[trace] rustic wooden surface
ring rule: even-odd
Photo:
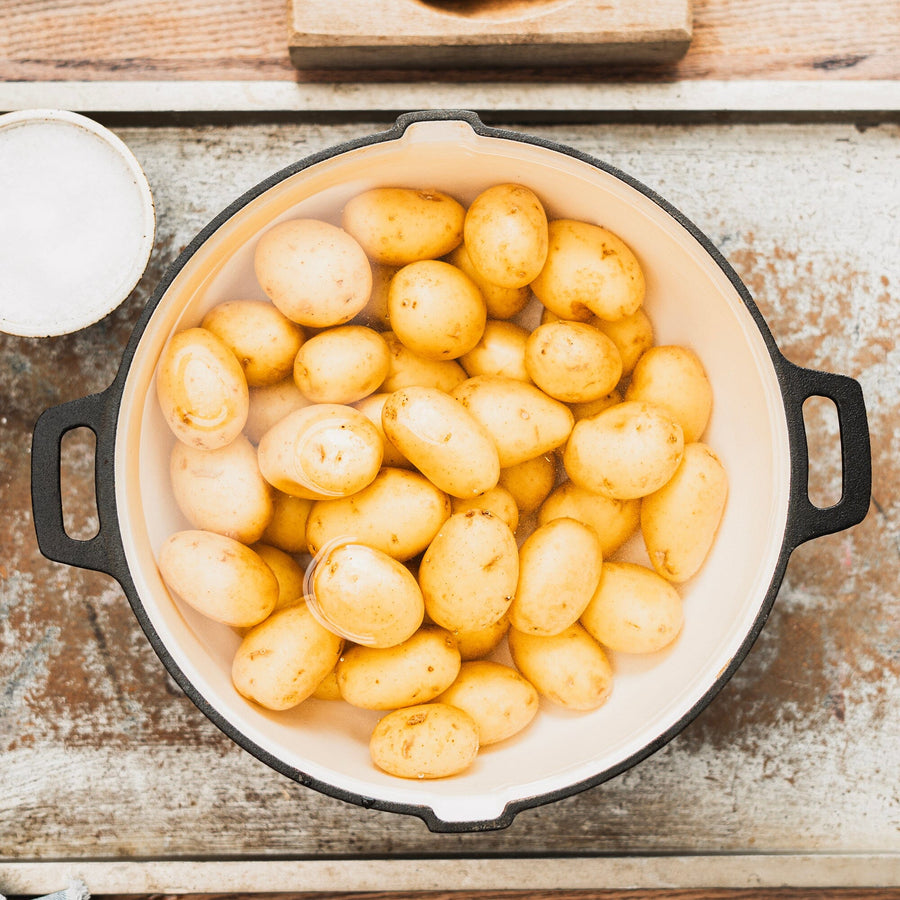
[[[305,82],[366,79],[357,72],[341,74],[322,70],[295,71],[288,57],[287,0],[196,0],[188,4],[172,0],[112,0],[102,3],[80,0],[39,3],[29,0],[6,0],[0,6],[0,80],[91,80],[178,79],[227,80],[272,79]],[[853,79],[897,79],[900,75],[900,5],[879,0],[793,0],[789,4],[748,0],[693,0],[693,40],[686,56],[677,62],[636,70],[584,68],[566,71],[567,81],[636,77],[650,81],[740,79],[810,79],[834,81]],[[487,80],[530,78],[535,81],[559,77],[554,70],[520,69],[510,72],[484,70],[479,76]],[[377,77],[399,81],[427,77],[429,73],[379,72]],[[472,76],[470,71],[450,70],[438,76],[451,82]],[[385,31],[397,26],[388,20]]]
[[[75,335],[39,340],[0,335],[0,820],[0,879],[40,861],[136,861],[295,860],[328,863],[333,881],[304,883],[307,889],[356,888],[341,881],[341,860],[425,860],[472,858],[488,873],[492,862],[518,856],[644,861],[657,879],[669,855],[682,858],[691,883],[654,881],[632,868],[629,884],[597,882],[596,887],[652,888],[691,887],[690,898],[726,896],[699,887],[752,887],[755,882],[822,888],[838,884],[900,887],[900,433],[900,374],[896,336],[900,313],[900,125],[857,128],[850,125],[522,126],[600,157],[657,189],[705,230],[743,276],[786,355],[800,364],[843,372],[861,380],[869,409],[875,475],[871,513],[856,529],[807,543],[795,552],[770,621],[742,668],[708,709],[661,752],[615,780],[562,802],[522,813],[508,830],[478,835],[434,835],[414,818],[361,809],[299,787],[231,744],[198,712],[164,673],[115,582],[105,576],[54,564],[41,557],[33,536],[29,493],[31,428],[42,409],[108,386],[139,311],[166,267],[199,228],[233,198],[271,172],[315,150],[382,128],[382,121],[333,124],[118,128],[145,168],[157,203],[158,239],[148,272],[130,299],[107,319]],[[76,536],[87,537],[97,525],[92,510],[90,441],[77,432],[65,447],[66,520]],[[815,490],[833,497],[838,481],[835,423],[823,404],[808,416]],[[515,883],[474,885],[488,889],[529,887],[541,863],[526,860]],[[796,877],[771,867],[794,854],[805,857]],[[759,860],[758,872],[728,868],[728,856]],[[443,884],[423,880],[421,889],[473,888],[456,879]],[[556,888],[589,887],[562,877]],[[721,866],[708,875],[703,859]]]

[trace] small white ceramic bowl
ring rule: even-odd
[[[794,546],[812,537],[848,527],[863,518],[869,502],[870,460],[866,417],[859,385],[847,377],[799,369],[783,359],[744,285],[702,234],[666,202],[628,176],[576,151],[529,136],[487,128],[470,112],[429,112],[402,116],[394,128],[315,155],[278,173],[237,200],[200,234],[171,268],[136,328],[116,381],[105,393],[45,412],[35,432],[36,523],[43,551],[53,558],[109,572],[121,582],[143,627],[167,668],[201,709],[241,746],[292,779],[361,805],[419,815],[433,830],[474,830],[506,826],[519,810],[560,798],[611,778],[663,745],[700,711],[736,669],[764,624]],[[715,408],[706,437],[730,472],[731,492],[717,542],[703,570],[686,588],[686,626],[676,645],[650,659],[614,655],[615,681],[611,700],[593,713],[572,713],[546,703],[526,732],[482,752],[471,769],[458,777],[430,782],[395,779],[375,769],[366,746],[377,716],[336,702],[308,700],[289,713],[270,713],[243,700],[230,684],[230,663],[239,639],[232,630],[205,620],[170,597],[157,570],[154,556],[163,539],[186,525],[167,493],[170,438],[155,401],[154,367],[172,332],[198,323],[211,306],[225,299],[260,295],[251,266],[255,242],[272,223],[291,216],[333,216],[351,196],[376,185],[436,186],[467,202],[488,185],[513,181],[527,184],[546,202],[549,214],[599,222],[613,229],[634,249],[647,277],[646,305],[660,343],[681,343],[696,350],[708,371],[715,393]],[[58,526],[59,433],[80,424],[98,432],[100,534],[90,542],[71,541]],[[801,406],[811,394],[831,397],[839,408],[845,477],[842,501],[826,511],[808,500],[806,443]]]

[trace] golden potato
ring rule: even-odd
[[[314,699],[329,701],[338,701],[342,700],[336,674],[336,668],[333,668],[318,685],[311,695]]]
[[[377,429],[383,440],[383,454],[382,465],[386,467],[410,469],[414,468],[412,464],[391,442],[384,433],[382,422],[383,407],[390,394],[386,392],[377,392],[351,404],[355,408],[364,414]]]
[[[671,644],[681,631],[684,617],[681,597],[673,586],[650,568],[630,562],[605,562],[598,586],[580,619],[581,624],[595,639],[609,650],[637,654],[654,653]]]
[[[572,411],[576,422],[582,419],[591,417],[619,403],[624,399],[620,391],[616,388],[607,394],[594,400],[578,403],[570,403],[569,406]]]
[[[389,284],[398,267],[372,263],[372,288],[370,296],[364,308],[354,318],[350,323],[368,326],[378,331],[390,329],[390,321],[387,303]]]
[[[156,375],[157,398],[163,417],[174,434],[180,441],[196,448],[211,450],[226,446],[243,430],[249,410],[249,389],[242,369],[232,351],[210,331],[196,326],[175,334],[162,352]]]
[[[313,504],[313,500],[293,496],[274,489],[273,494],[273,514],[260,540],[287,553],[303,553],[307,551],[306,530],[306,523]]]
[[[570,479],[583,488],[618,499],[632,499],[642,497],[659,489],[672,477],[681,460],[684,444],[682,429],[674,419],[658,406],[634,401],[623,402],[576,424],[564,451],[563,462]]]
[[[201,326],[212,332],[232,350],[243,370],[249,387],[273,385],[291,374],[294,358],[306,338],[302,327],[288,319],[271,302],[256,300],[236,300],[219,303],[204,316]]]
[[[509,628],[509,621],[508,616],[503,616],[496,622],[483,628],[469,630],[461,629],[454,633],[461,659],[465,661],[480,659],[494,651],[501,643]]]
[[[654,345],[654,330],[651,320],[643,308],[639,308],[631,314],[615,320],[607,320],[595,316],[591,319],[591,323],[613,341],[619,351],[622,362],[623,375],[630,375],[642,354]]]
[[[403,266],[415,261],[441,257],[453,250],[462,240],[465,209],[456,199],[440,191],[415,189],[400,187],[382,187],[366,191],[349,200],[344,207],[341,220],[343,228],[363,246],[370,259],[377,263],[390,266]]]
[[[509,319],[521,312],[527,305],[532,295],[529,287],[507,288],[492,283],[484,278],[475,268],[463,242],[458,247],[445,257],[445,260],[463,271],[478,287],[484,299],[489,318],[496,320],[504,320]]]
[[[711,549],[724,512],[728,493],[728,478],[723,463],[705,443],[693,442],[685,446],[682,462],[668,483],[658,491],[642,500],[641,529],[653,568],[663,577],[675,583],[685,582],[699,571]]]
[[[551,453],[546,453],[508,467],[501,468],[498,484],[506,489],[513,497],[521,513],[531,513],[537,510],[550,494],[556,482],[557,468],[556,457]]]
[[[372,268],[362,247],[351,235],[329,223],[313,219],[291,219],[276,224],[262,235],[255,250],[254,265],[257,278],[264,292],[288,319],[301,325],[319,328],[345,324],[365,307],[372,290]]]
[[[283,608],[304,599],[305,587],[305,569],[288,553],[274,546],[257,542],[251,547],[269,567],[275,576],[279,587],[278,598],[275,605],[275,610]]]
[[[529,332],[524,328],[514,323],[502,320],[488,319],[480,340],[472,350],[460,357],[459,362],[470,377],[481,375],[494,375],[512,378],[526,382],[531,382],[525,363],[525,350]]]
[[[249,407],[247,419],[244,428],[244,433],[254,444],[258,444],[265,432],[289,413],[310,405],[311,401],[303,395],[291,375],[272,385],[261,387],[251,387],[249,393]]]
[[[498,485],[475,497],[466,499],[452,498],[451,503],[451,509],[454,514],[466,512],[470,510],[487,510],[499,518],[515,533],[519,519],[519,511],[514,498],[506,489]]]
[[[407,387],[431,387],[448,393],[468,377],[458,360],[437,360],[427,359],[415,353],[404,345],[396,335],[391,332],[385,332],[382,336],[388,347],[390,355],[388,374],[380,388],[381,392],[389,393]]]

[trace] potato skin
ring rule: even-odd
[[[462,513],[472,510],[487,510],[499,518],[515,533],[519,520],[519,511],[514,498],[506,489],[498,485],[473,498],[467,499],[452,498],[451,509],[453,514]]]
[[[501,468],[498,484],[506,489],[513,497],[521,513],[531,513],[537,511],[553,490],[556,480],[557,461],[553,453],[545,453],[509,467]]]
[[[410,469],[414,468],[412,464],[391,442],[384,433],[382,425],[383,406],[391,394],[379,391],[353,403],[353,407],[363,413],[373,424],[383,439],[383,456],[382,463],[383,467]]]
[[[297,386],[292,375],[274,384],[261,387],[251,387],[249,394],[249,410],[243,433],[255,444],[258,444],[265,432],[284,417],[295,410],[311,405],[311,401],[305,397]]]
[[[484,628],[459,630],[454,633],[462,661],[469,661],[483,658],[496,649],[502,642],[510,626],[508,616],[504,616],[496,622]]]
[[[652,322],[642,306],[631,314],[616,320],[607,320],[594,316],[590,323],[613,341],[620,353],[624,376],[630,375],[639,359],[654,343],[654,331]]]
[[[433,702],[395,710],[378,721],[370,739],[370,755],[376,766],[389,774],[399,777],[422,779],[444,778],[461,773],[471,765],[479,752],[477,723],[466,713],[450,705]]]
[[[605,562],[597,588],[580,618],[581,624],[597,641],[610,650],[635,654],[644,654],[657,652],[672,643],[681,631],[684,618],[682,600],[676,589],[653,570],[644,566],[628,562]]]
[[[287,553],[303,553],[307,552],[306,523],[314,501],[307,498],[299,498],[274,489],[273,494],[273,514],[262,536],[262,541]]]
[[[431,620],[452,632],[485,628],[495,623],[506,614],[515,592],[518,576],[518,550],[514,536],[504,522],[486,511],[471,511],[450,516],[423,556],[419,569],[419,581],[425,601],[426,611]]]
[[[257,278],[264,292],[287,318],[300,325],[320,328],[343,324],[354,318],[365,306],[372,290],[372,275],[371,266],[362,247],[351,235],[329,223],[313,219],[291,219],[274,225],[260,237],[255,251],[254,265]]]
[[[494,375],[507,377],[526,382],[531,382],[525,363],[525,350],[529,332],[521,326],[504,320],[488,319],[479,342],[466,354],[458,360],[470,378],[479,375]]]
[[[242,369],[232,351],[210,331],[196,326],[175,334],[161,354],[156,373],[157,398],[163,417],[176,437],[192,447],[211,450],[226,446],[243,430],[249,410],[249,389]]]
[[[334,667],[341,653],[343,641],[320,625],[312,615],[305,602],[301,601],[277,611],[245,635],[232,663],[232,682],[241,695],[269,709],[282,710],[294,707],[313,694],[322,681]]]
[[[289,553],[271,545],[257,542],[250,547],[269,567],[277,578],[279,589],[278,598],[273,611],[286,607],[304,598],[305,576],[305,569]]]
[[[383,406],[382,427],[387,438],[438,488],[453,497],[472,498],[495,486],[499,478],[500,463],[497,449],[488,431],[459,401],[437,389],[422,387],[408,387],[393,392]]]
[[[341,220],[343,228],[362,245],[370,259],[379,264],[400,267],[419,260],[435,259],[449,253],[462,241],[465,209],[459,202],[449,195],[440,191],[399,187],[383,187],[369,190],[357,195],[345,204]]]
[[[464,243],[462,243],[444,258],[445,260],[463,271],[478,287],[484,299],[489,318],[496,320],[507,320],[521,312],[527,305],[532,295],[528,286],[517,288],[506,288],[492,283],[486,279],[475,269]]]
[[[270,615],[278,600],[279,586],[274,573],[253,550],[232,538],[201,530],[185,530],[170,535],[160,549],[158,561],[161,575],[173,592],[189,605],[209,618],[227,625],[240,628],[256,625]]]
[[[503,741],[525,729],[538,712],[539,698],[536,689],[521,674],[511,667],[487,660],[463,662],[456,679],[451,686],[438,697],[438,701],[461,709],[471,716],[478,727],[479,746],[483,747]]]
[[[712,546],[725,509],[728,493],[728,477],[723,464],[710,447],[700,441],[686,445],[682,462],[669,482],[658,491],[643,499],[641,506],[641,528],[653,568],[661,576],[674,583],[683,583],[697,573],[706,559]]]
[[[443,692],[455,679],[460,669],[461,662],[455,639],[447,630],[434,625],[424,625],[399,645],[381,649],[363,646],[352,646],[345,651],[335,668],[342,699],[354,706],[368,709],[387,710],[428,702]]]
[[[448,393],[468,377],[458,360],[437,360],[427,359],[415,353],[403,344],[393,332],[386,332],[381,335],[388,347],[390,355],[388,372],[380,388],[381,392],[391,393],[402,388],[411,387],[431,387]]]

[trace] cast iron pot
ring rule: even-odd
[[[661,748],[704,708],[737,669],[766,622],[793,548],[812,538],[853,526],[865,516],[870,500],[871,464],[866,414],[860,384],[845,376],[800,368],[783,358],[749,292],[709,240],[679,212],[635,179],[579,151],[535,137],[487,127],[471,112],[433,111],[402,115],[391,129],[313,155],[273,175],[235,201],[203,230],[173,264],[139,318],[114,382],[106,391],[46,410],[34,427],[32,488],[35,523],[40,549],[50,559],[108,573],[121,584],[145,633],[164,665],[196,705],[236,743],[290,779],[362,806],[420,816],[434,831],[467,831],[506,827],[520,810],[563,798],[612,778]],[[546,705],[525,733],[484,751],[468,773],[436,782],[395,779],[374,769],[366,742],[377,715],[332,702],[311,700],[286,713],[269,713],[241,699],[230,684],[230,664],[238,639],[232,630],[203,619],[168,593],[155,565],[155,552],[167,535],[186,526],[168,492],[168,457],[173,439],[158,411],[152,382],[157,359],[172,332],[198,323],[207,309],[221,300],[262,295],[252,272],[252,250],[259,235],[276,220],[296,216],[332,216],[350,196],[375,185],[429,186],[447,190],[466,202],[491,183],[525,182],[545,200],[550,215],[600,222],[617,232],[636,252],[648,280],[646,308],[654,323],[658,343],[683,343],[697,350],[715,390],[715,409],[705,438],[722,459],[730,475],[730,497],[715,546],[701,573],[686,586],[686,625],[675,646],[649,659],[614,655],[615,687],[608,703],[592,713],[575,714]],[[90,540],[73,540],[63,529],[60,490],[60,443],[65,432],[86,426],[96,434],[96,489],[100,532]],[[831,398],[839,411],[843,497],[830,508],[815,507],[807,495],[808,450],[801,405],[811,396]],[[640,558],[639,538],[622,552]]]

